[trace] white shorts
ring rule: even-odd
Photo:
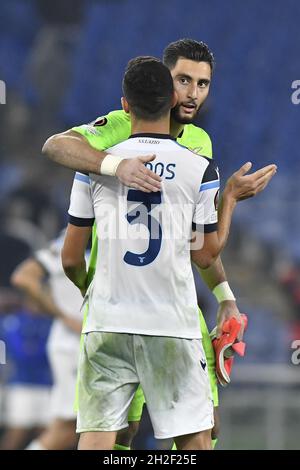
[[[114,333],[92,332],[85,335],[84,346],[80,354],[79,369],[77,432],[102,431],[116,431],[127,427],[128,410],[139,382],[144,392],[156,439],[164,439],[193,433],[213,428],[214,423],[213,416],[213,404],[204,351],[200,340],[168,337],[157,337]]]
[[[6,426],[28,428],[40,426],[43,427],[47,426],[50,420],[49,405],[50,392],[51,388],[46,386],[22,385],[5,386],[4,399],[4,414],[3,421]]]
[[[54,385],[51,391],[51,399],[50,403],[51,417],[66,420],[76,420],[76,413],[74,409],[74,405],[76,385],[78,360],[78,351],[71,350],[70,352],[60,351],[51,351],[48,355],[52,372]]]

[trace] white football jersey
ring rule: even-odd
[[[53,241],[49,247],[40,250],[35,253],[35,259],[40,263],[47,274],[52,296],[55,303],[64,313],[79,320],[83,320],[80,310],[83,300],[79,290],[66,276],[63,270],[61,259],[61,251],[63,243],[63,237]],[[80,339],[78,334],[69,328],[59,319],[54,319],[47,343],[48,352],[62,350],[77,353],[79,346]]]
[[[95,277],[88,291],[89,312],[83,332],[97,331],[118,332],[187,338],[201,338],[196,293],[190,259],[190,245],[192,225],[206,233],[217,230],[217,214],[216,203],[219,186],[218,171],[213,161],[195,154],[179,144],[169,136],[158,134],[138,134],[106,151],[131,159],[139,155],[156,154],[156,159],[146,165],[162,177],[162,191],[147,193],[125,187],[115,178],[100,175],[76,173],[74,180],[69,211],[69,223],[80,226],[92,225],[95,219],[97,224],[98,252]]]

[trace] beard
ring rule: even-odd
[[[193,115],[189,116],[181,116],[180,111],[180,104],[171,109],[171,118],[176,122],[180,124],[189,124],[193,122],[197,117],[202,106],[201,104],[198,109],[195,111]]]

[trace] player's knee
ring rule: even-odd
[[[212,429],[212,438],[213,440],[218,439],[219,434],[220,430],[220,419],[219,414],[215,407],[214,412],[214,426]]]

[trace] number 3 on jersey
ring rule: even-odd
[[[161,192],[153,193],[146,193],[136,190],[128,190],[127,202],[140,202],[141,204],[134,209],[128,212],[126,216],[128,223],[132,225],[137,224],[141,224],[147,226],[149,233],[149,242],[148,249],[143,253],[139,254],[127,251],[124,257],[124,260],[127,264],[137,266],[144,266],[153,262],[158,255],[161,248],[162,234],[162,229],[159,223],[150,213],[155,206],[161,203]]]

